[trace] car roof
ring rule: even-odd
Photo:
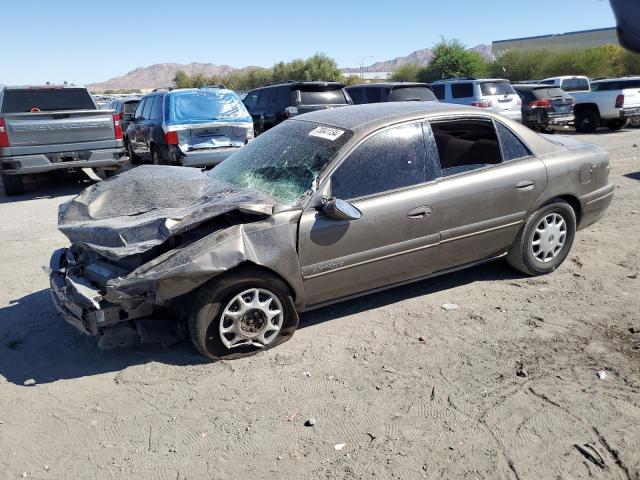
[[[514,89],[531,90],[539,89],[552,88],[560,88],[553,85],[543,84],[539,84],[535,83],[537,84],[514,84],[512,85]]]
[[[262,87],[257,88],[251,91],[269,88],[283,86],[337,86],[344,87],[344,84],[340,82],[330,81],[285,81],[283,82],[279,82],[266,85]]]
[[[380,103],[356,105],[331,109],[324,109],[296,116],[294,120],[314,122],[354,131],[361,130],[370,130],[390,124],[442,113],[464,113],[477,114],[482,111],[474,107],[436,102],[385,102]]]
[[[348,90],[352,88],[371,87],[393,87],[398,86],[409,87],[414,86],[425,87],[429,87],[429,83],[415,82],[375,82],[377,83],[363,84],[353,85],[345,88]]]
[[[457,82],[470,82],[474,81],[481,82],[498,82],[496,81],[505,82],[509,82],[509,79],[499,78],[478,78],[463,77],[459,78],[452,78],[437,80],[432,83]]]
[[[10,90],[26,90],[30,89],[37,90],[44,90],[51,89],[49,90],[68,89],[86,89],[85,85],[16,85],[12,86],[4,86],[0,87],[1,89]]]

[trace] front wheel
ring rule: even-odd
[[[135,154],[132,146],[130,142],[131,141],[126,140],[125,143],[125,147],[131,164],[138,164],[141,162],[141,158],[137,155]]]
[[[222,278],[213,280],[201,288],[196,297],[189,321],[189,327],[192,340],[199,352],[209,360],[230,359],[243,357],[271,348],[289,339],[293,334],[298,324],[298,317],[289,288],[280,278],[260,271],[246,271],[228,275]]]
[[[561,200],[556,201],[543,207],[533,214],[524,224],[509,250],[507,260],[512,267],[524,273],[531,275],[543,275],[553,272],[566,258],[571,248],[576,233],[576,217],[573,209],[569,204]]]

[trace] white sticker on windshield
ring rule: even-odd
[[[343,130],[327,127],[317,127],[310,132],[308,136],[312,136],[327,139],[331,141],[334,141],[344,134]]]

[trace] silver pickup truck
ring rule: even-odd
[[[99,110],[94,100],[86,88],[73,86],[23,86],[0,88],[0,171],[5,193],[11,195],[23,194],[23,175],[62,170],[72,170],[82,168],[93,168],[99,176],[105,177],[122,165],[126,160],[119,115],[111,111]]]

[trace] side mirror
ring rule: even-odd
[[[323,205],[322,210],[325,214],[332,218],[339,220],[356,220],[361,218],[362,214],[360,210],[345,200],[337,199],[335,197],[330,199]]]
[[[125,113],[123,117],[123,120],[128,121],[130,122],[134,120],[133,114],[129,113]]]
[[[287,106],[285,110],[285,115],[287,118],[291,118],[297,115],[298,113],[298,108],[294,106]]]

